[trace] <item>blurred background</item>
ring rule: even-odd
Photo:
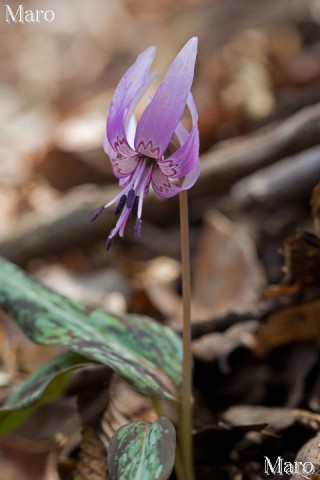
[[[285,272],[288,285],[307,275],[299,263],[304,261],[300,243],[282,243],[297,231],[312,230],[319,220],[320,192],[311,199],[313,189],[320,180],[320,0],[80,0],[27,0],[25,9],[54,10],[55,21],[35,24],[9,24],[5,22],[5,1],[0,7],[0,254],[20,265],[50,287],[87,303],[121,313],[129,311],[148,314],[180,331],[181,312],[179,242],[177,198],[164,202],[151,195],[146,199],[141,242],[135,241],[132,226],[128,222],[125,239],[117,239],[109,253],[105,252],[105,240],[114,222],[112,207],[93,224],[89,223],[92,213],[116,194],[118,188],[102,146],[107,111],[115,86],[139,53],[150,45],[158,46],[154,68],[162,75],[183,44],[192,36],[199,36],[199,47],[193,91],[199,114],[202,174],[198,183],[190,193],[190,208],[193,290],[193,317],[195,323],[254,307],[267,286],[280,282]],[[272,341],[269,335],[256,336],[257,324],[245,323],[240,330],[219,333],[198,333],[193,348],[200,365],[198,387],[212,410],[211,401],[229,406],[232,402],[311,407],[319,412],[319,401],[309,392],[305,397],[302,385],[313,367],[319,370],[317,357],[299,377],[299,395],[291,377],[282,383],[284,373],[278,369],[279,359],[288,358],[299,339],[295,333]],[[3,316],[0,351],[2,370],[0,395],[3,399],[20,381],[55,350],[32,346]],[[243,364],[252,369],[252,384],[228,375],[228,357],[240,347],[248,350]],[[210,365],[221,388],[214,401],[203,385]],[[252,360],[253,351],[270,355],[263,361]],[[311,242],[313,258],[319,259],[318,242]],[[7,3],[15,12],[21,3],[13,1]],[[311,332],[304,341],[316,344]],[[305,358],[300,344],[297,359]],[[217,361],[225,375],[218,374]],[[293,251],[300,254],[297,264]]]

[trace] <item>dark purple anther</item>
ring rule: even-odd
[[[127,200],[127,208],[130,209],[132,208],[135,198],[136,195],[134,190],[132,189],[130,189],[128,193]]]
[[[142,221],[141,218],[139,218],[136,220],[135,229],[135,235],[136,239],[139,239],[140,237]]]
[[[137,215],[139,199],[139,196],[137,195],[134,200],[132,207],[131,212],[132,217],[135,218]]]
[[[113,242],[113,236],[112,238],[108,238],[106,244],[106,249],[107,251],[110,250],[111,247]]]
[[[104,206],[101,206],[100,208],[96,210],[91,219],[91,222],[95,221],[98,217],[103,212],[104,208]]]
[[[119,215],[122,211],[125,204],[126,204],[127,198],[125,194],[123,194],[120,198],[120,199],[117,206],[115,210],[115,216]]]

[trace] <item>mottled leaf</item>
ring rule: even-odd
[[[138,422],[127,424],[116,431],[111,440],[108,453],[108,459],[109,471],[111,480],[165,480],[169,478],[174,464],[176,439],[175,429],[170,420],[164,417],[160,417],[155,423],[143,422]]]
[[[170,329],[164,327],[145,317],[131,317],[119,318],[100,310],[91,311],[81,302],[68,299],[42,286],[27,276],[18,268],[4,259],[0,259],[0,307],[10,315],[30,339],[36,343],[50,345],[62,345],[79,354],[111,367],[145,395],[175,400],[182,376],[181,365],[182,352],[181,341]]]
[[[182,347],[181,340],[172,329],[159,324],[148,317],[139,315],[130,315],[124,316],[119,320],[117,317],[112,329],[110,321],[106,324],[106,312],[101,310],[94,310],[89,315],[90,323],[103,332],[108,334],[109,338],[114,337],[115,339],[120,336],[122,339],[122,345],[142,355],[165,373],[171,379],[175,386],[180,387],[182,376]]]
[[[31,412],[42,404],[52,401],[58,397],[64,391],[68,384],[69,378],[74,370],[93,363],[93,362],[77,354],[70,352],[66,352],[51,360],[41,367],[26,380],[5,402],[1,408],[0,413],[0,434],[8,433],[18,426]]]

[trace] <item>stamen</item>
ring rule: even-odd
[[[134,180],[133,187],[134,190],[137,191],[138,186],[141,182],[142,177],[143,179],[143,174],[145,171],[145,169],[146,159],[142,159],[140,165],[139,163],[137,169],[137,174]]]
[[[103,211],[105,207],[103,206],[100,207],[95,211],[91,219],[91,222],[95,221],[100,215]]]
[[[136,196],[133,203],[131,210],[131,214],[134,219],[137,215],[139,201],[139,197],[137,194]]]
[[[144,164],[145,160],[141,160],[137,165],[134,171],[128,178],[126,183],[122,185],[124,189],[105,205],[104,208],[107,208],[116,202],[120,199],[122,195],[127,193],[132,187],[132,183],[133,185],[133,189],[136,190],[135,184],[140,180],[140,178],[141,170]]]
[[[134,190],[132,189],[130,189],[128,193],[127,200],[126,205],[127,203],[127,208],[130,209],[132,208],[135,198],[136,195]]]
[[[120,199],[115,211],[115,216],[119,215],[122,211],[125,205],[127,200],[127,197],[124,193],[120,198]]]
[[[151,177],[153,169],[151,168],[149,168],[147,172],[147,173],[143,179],[139,188],[139,193],[140,193],[138,205],[137,214],[138,218],[141,218],[142,214],[142,209],[144,196],[146,192],[145,191],[147,187],[150,182]]]
[[[125,226],[126,228],[126,223],[128,219],[130,214],[130,210],[128,209],[126,209],[122,220],[120,225],[119,223],[119,230],[118,232],[120,237],[122,237],[124,236]]]
[[[139,218],[136,220],[135,229],[135,235],[136,239],[139,239],[140,237],[142,221],[141,218]]]
[[[106,249],[107,251],[110,250],[111,247],[113,242],[114,237],[108,237],[106,244]]]

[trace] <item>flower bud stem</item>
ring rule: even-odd
[[[191,363],[192,359],[191,354],[191,293],[190,270],[189,222],[188,217],[188,204],[187,191],[182,191],[179,195],[180,219],[180,234],[181,250],[182,272],[183,317],[183,367],[181,415],[179,422],[181,445],[182,454],[186,480],[195,480],[193,451],[192,430],[192,367]]]

